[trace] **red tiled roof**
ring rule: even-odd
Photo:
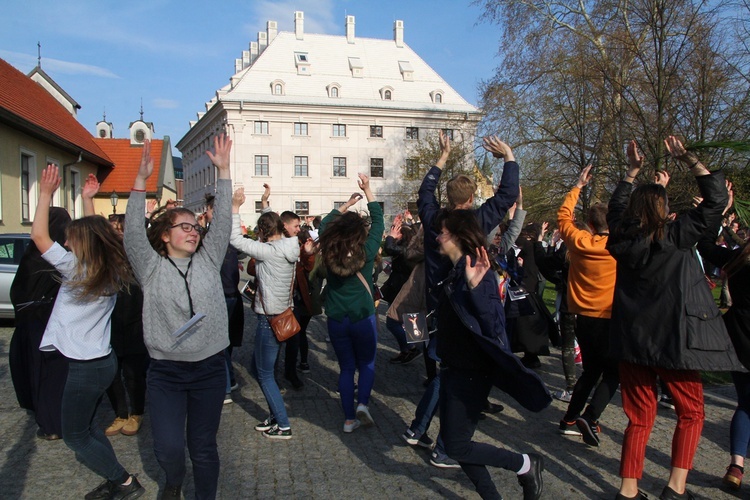
[[[119,193],[126,193],[131,190],[139,167],[143,149],[141,145],[131,145],[130,139],[93,138],[95,142],[115,164],[115,168],[107,174],[106,178],[101,181],[100,193],[108,193],[114,190]],[[162,153],[164,140],[152,139],[151,144],[151,156],[154,161],[154,171],[147,181],[146,188],[148,193],[156,192],[160,174]]]
[[[94,141],[93,136],[50,94],[40,85],[16,69],[4,60],[0,59],[0,113],[5,114],[9,113],[19,126],[27,126],[43,135],[50,134],[52,140],[57,139],[69,144],[71,149],[83,150],[85,159],[99,165],[112,166],[112,162]]]

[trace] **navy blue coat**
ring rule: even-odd
[[[465,277],[465,257],[463,257],[450,272],[442,287],[445,294],[440,303],[440,307],[452,307],[465,327],[471,332],[479,345],[492,359],[495,365],[492,376],[493,384],[512,397],[525,408],[531,411],[538,412],[549,406],[552,400],[550,394],[542,380],[534,371],[527,369],[511,351],[505,328],[505,314],[498,290],[498,284],[493,272],[488,272],[474,289],[469,290]]]

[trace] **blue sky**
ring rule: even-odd
[[[210,2],[190,0],[153,0],[146,2],[120,2],[77,0],[26,0],[5,4],[0,21],[0,57],[26,74],[37,65],[37,41],[41,42],[42,68],[83,107],[78,114],[79,120],[91,133],[106,109],[107,120],[113,123],[116,137],[125,138],[129,123],[138,119],[142,99],[145,119],[154,123],[157,137],[170,135],[173,145],[188,131],[188,124],[233,74],[234,62],[265,27],[268,20],[278,20],[280,31],[293,31],[293,11],[300,10],[305,12],[305,32],[343,35],[345,15],[356,16],[356,37],[392,39],[393,20],[404,20],[404,40],[455,89],[469,102],[477,104],[477,83],[492,76],[499,61],[496,55],[501,28],[478,22],[482,11],[468,1],[440,0],[392,0],[370,1],[342,0],[266,0]]]

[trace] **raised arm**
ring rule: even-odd
[[[577,246],[576,242],[579,236],[584,235],[590,235],[589,232],[579,229],[575,226],[574,215],[574,210],[579,198],[581,189],[587,185],[593,177],[591,173],[592,165],[587,165],[580,173],[575,185],[566,196],[562,204],[558,210],[558,225],[561,236],[566,245],[570,248],[574,248]]]
[[[59,186],[61,181],[58,167],[50,163],[42,172],[38,202],[31,230],[31,238],[39,251],[43,254],[52,247],[54,242],[51,238],[49,232],[49,209],[52,199],[52,195]]]
[[[160,257],[150,244],[148,240],[143,219],[145,211],[146,182],[153,172],[153,160],[151,156],[151,141],[145,140],[140,163],[127,204],[123,238],[125,249],[138,281],[143,285],[148,279],[149,272],[154,269],[156,263]]]
[[[93,200],[94,196],[99,192],[100,186],[99,182],[94,174],[89,174],[84,184],[82,192],[83,208],[84,216],[90,216],[95,215]]]
[[[500,185],[493,196],[482,204],[476,212],[481,226],[485,234],[489,234],[504,218],[508,210],[519,197],[519,167],[515,160],[512,150],[507,144],[493,136],[484,138],[484,147],[494,155],[505,159]]]
[[[270,198],[271,190],[270,185],[266,183],[263,184],[264,190],[264,192],[261,197],[261,209],[264,210],[270,207],[269,198]]]
[[[228,136],[222,134],[214,137],[214,151],[207,150],[206,154],[217,169],[216,197],[214,203],[213,219],[210,230],[203,239],[203,246],[199,251],[206,252],[210,260],[219,268],[223,263],[230,237],[232,225],[231,209],[232,199],[230,165],[230,160],[232,141]]]

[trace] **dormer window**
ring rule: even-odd
[[[295,65],[297,68],[298,75],[311,75],[310,61],[308,53],[299,52],[295,52]]]
[[[437,89],[430,92],[430,96],[432,100],[433,103],[437,104],[441,104],[443,103],[444,93],[441,89]]]
[[[389,101],[393,99],[393,88],[389,86],[387,86],[380,89],[381,98],[384,100],[388,100]]]
[[[435,103],[442,103],[442,94],[436,94],[434,99],[435,101]]]
[[[340,96],[340,85],[337,83],[330,83],[326,88],[329,97],[334,98],[339,98]]]
[[[363,71],[364,65],[359,57],[348,57],[351,72],[353,77],[358,78],[363,78]]]
[[[404,81],[413,81],[413,68],[409,61],[398,61],[399,67],[402,76]]]
[[[272,94],[280,96],[285,94],[285,87],[284,82],[280,80],[277,80],[273,82],[272,81],[271,86]]]

